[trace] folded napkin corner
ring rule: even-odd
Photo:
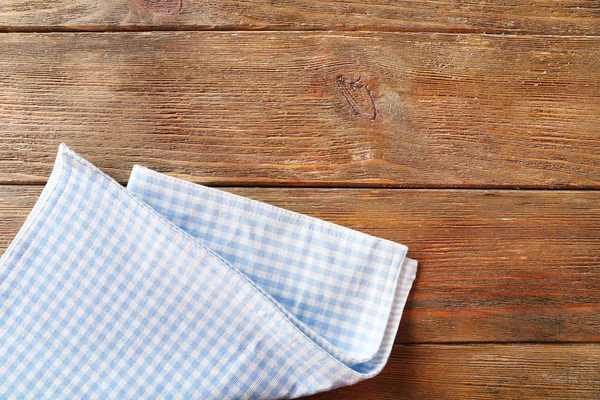
[[[126,188],[61,143],[52,172],[29,216],[0,260],[0,398],[141,398],[260,399],[295,398],[355,383],[380,373],[390,355],[404,305],[416,274],[417,262],[406,257],[406,246],[231,193],[182,180],[136,165]]]

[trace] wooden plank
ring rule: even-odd
[[[597,144],[600,126],[600,38],[417,34],[299,33],[162,32],[156,33],[2,34],[0,45],[0,183],[41,183],[47,178],[59,141],[64,141],[124,182],[132,162],[144,163],[160,171],[170,171],[197,181],[225,184],[432,187],[531,187],[600,188],[600,148]]]
[[[410,256],[419,260],[419,270],[401,325],[397,341],[406,343],[457,342],[600,342],[600,191],[412,190],[228,188],[233,192],[324,219],[408,245]],[[40,192],[41,187],[23,186],[0,186],[0,245],[3,250],[15,235]]]
[[[384,371],[376,377],[353,386],[305,398],[314,400],[341,399],[349,400],[454,399],[597,399],[600,392],[600,345],[548,345],[495,345],[397,345]]]
[[[421,31],[555,34],[562,35],[597,35],[600,31],[600,24],[598,16],[599,6],[595,0],[529,0],[525,1],[509,0],[467,2],[456,0],[445,0],[433,2],[425,0],[407,1],[382,0],[375,3],[368,1],[335,2],[331,1],[319,2],[304,0],[275,2],[266,0],[243,2],[231,0],[221,0],[214,2],[195,0],[102,0],[91,2],[68,0],[3,0],[0,4],[0,28],[4,30],[96,30],[149,29],[238,29],[349,30]]]

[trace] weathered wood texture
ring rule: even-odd
[[[122,181],[126,179],[131,163],[137,162],[199,181],[227,184],[391,185],[409,187],[543,187],[600,188],[600,67],[600,38],[413,34],[213,32],[157,32],[152,33],[0,34],[0,183],[41,183],[49,173],[58,143],[63,140]]]
[[[84,30],[155,29],[225,29],[362,30],[515,33],[524,33],[570,35],[592,35],[600,33],[600,6],[596,0],[497,0],[470,1],[446,0],[433,2],[426,0],[407,1],[383,0],[377,2],[365,1],[329,1],[319,2],[307,0],[283,1],[260,0],[249,2],[222,0],[211,2],[196,0],[102,0],[91,2],[76,0],[3,0],[0,4],[0,30],[50,30],[55,29]]]
[[[600,392],[600,345],[522,345],[396,345],[388,364],[382,373],[376,377],[353,386],[305,398],[313,400],[343,400],[456,399],[597,399]]]
[[[600,196],[598,192],[578,191],[559,191],[410,190],[229,188],[233,192],[314,216],[406,244],[410,248],[409,255],[420,261],[417,279],[409,299],[397,340],[401,342],[513,342],[538,341],[587,342],[600,340]],[[21,225],[41,190],[39,186],[0,186],[0,245],[3,251]]]
[[[360,0],[325,2],[306,0],[201,1],[197,0],[1,0],[0,30],[37,33],[0,33],[0,255],[15,235],[37,199],[52,167],[58,143],[64,142],[123,183],[134,162],[193,181],[228,186],[325,186],[334,188],[226,188],[234,192],[406,244],[419,267],[392,356],[382,375],[354,386],[314,396],[309,399],[474,399],[525,398],[598,399],[600,387],[600,190],[494,190],[521,188],[600,189],[600,5],[597,0],[439,0]],[[109,33],[40,33],[53,31],[121,31]],[[394,187],[400,189],[338,189],[351,186]],[[188,32],[126,32],[122,31],[183,30]],[[194,32],[190,30],[237,30],[233,32]],[[453,190],[457,187],[487,190]]]

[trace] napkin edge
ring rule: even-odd
[[[64,143],[60,143],[58,147],[57,153],[53,167],[48,179],[28,215],[16,234],[10,242],[5,251],[0,257],[0,285],[3,281],[3,277],[6,272],[2,270],[4,264],[16,250],[33,225],[35,225],[41,215],[43,215],[43,211],[46,207],[53,194],[57,189],[65,169],[64,157],[65,153],[73,151]]]

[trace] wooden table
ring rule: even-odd
[[[312,399],[569,398],[600,399],[600,4],[597,0],[559,1],[359,0],[338,2],[270,0],[101,0],[93,2],[70,0],[3,0],[0,4],[0,242],[2,252],[19,229],[49,175],[59,142],[64,142],[124,184],[134,162],[193,181],[205,183],[406,244],[420,266],[389,364],[377,378]]]

